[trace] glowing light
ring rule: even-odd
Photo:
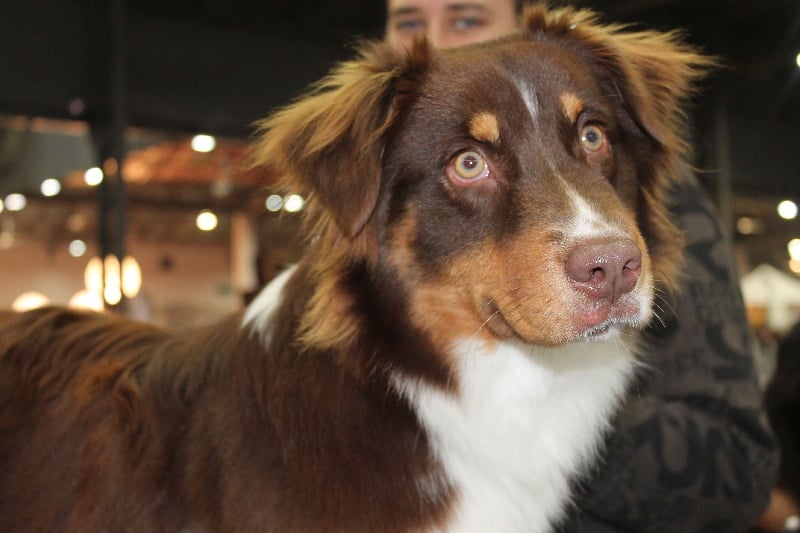
[[[103,182],[104,175],[103,171],[98,167],[93,167],[84,172],[84,180],[87,185],[92,186],[96,186]]]
[[[138,293],[142,284],[142,278],[141,269],[136,259],[131,256],[127,256],[123,258],[121,266],[121,276],[122,292],[126,298],[134,298]]]
[[[66,226],[68,230],[74,233],[79,233],[85,231],[89,223],[89,217],[85,212],[81,211],[77,211],[69,215],[66,221]]]
[[[786,220],[791,220],[797,217],[798,213],[798,207],[796,203],[790,200],[783,200],[778,204],[777,209],[778,215],[782,218]]]
[[[5,208],[4,206],[4,202],[2,198],[0,198],[0,213],[2,213],[3,212]]]
[[[266,209],[272,212],[276,212],[281,210],[283,206],[283,199],[280,195],[274,194],[269,196],[266,200]]]
[[[209,210],[204,210],[197,214],[196,220],[196,224],[198,228],[202,231],[212,231],[217,227],[218,223],[218,218],[216,214]]]
[[[87,250],[87,246],[84,240],[76,239],[69,242],[68,248],[69,254],[73,257],[81,257],[85,254]]]
[[[5,208],[9,211],[20,211],[26,207],[27,203],[26,197],[22,194],[17,193],[13,193],[6,196],[5,201]]]
[[[796,63],[799,68],[800,66],[800,53],[798,53],[796,57]]]
[[[116,158],[110,157],[103,162],[102,170],[105,175],[115,175],[118,171],[119,166]]]
[[[101,259],[95,256],[90,259],[84,272],[84,285],[88,291],[97,294],[102,294],[103,288],[103,264]]]
[[[117,305],[121,300],[123,295],[128,298],[134,298],[141,289],[142,281],[141,269],[137,261],[131,256],[124,257],[121,263],[114,254],[108,254],[104,260],[98,257],[91,257],[84,272],[84,282],[87,292],[96,296],[110,305]]]
[[[744,235],[754,235],[763,233],[764,227],[763,221],[759,219],[745,216],[741,216],[737,221],[736,226],[738,232]]]
[[[214,136],[203,134],[198,134],[193,137],[191,141],[191,146],[194,151],[202,153],[206,153],[210,152],[214,150],[216,146],[216,140]]]
[[[788,252],[791,258],[797,261],[800,261],[800,239],[797,238],[790,240],[787,246]]]
[[[104,308],[104,303],[99,293],[95,293],[85,289],[83,289],[72,296],[67,305],[74,308],[98,311],[102,311]]]
[[[22,294],[15,299],[12,304],[12,309],[18,312],[20,312],[32,309],[43,307],[49,304],[50,300],[44,295],[38,292],[30,291]]]
[[[43,181],[40,186],[40,190],[43,196],[48,197],[53,197],[57,195],[61,192],[61,184],[57,179],[53,178],[48,178]]]
[[[304,200],[302,196],[295,194],[291,194],[286,196],[283,200],[284,208],[287,212],[297,212],[303,209],[304,204]]]
[[[121,271],[120,262],[117,256],[109,253],[103,262],[104,276],[103,298],[109,305],[116,305],[122,300],[121,281]]]

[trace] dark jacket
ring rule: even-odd
[[[680,292],[658,310],[659,320],[650,328],[643,361],[650,367],[632,389],[630,398],[617,418],[603,460],[591,477],[578,487],[578,509],[573,511],[563,532],[719,532],[747,530],[766,506],[775,480],[778,459],[777,446],[766,419],[750,349],[751,340],[732,253],[712,209],[696,179],[690,178],[675,191],[672,211],[678,225],[687,233],[687,262]]]

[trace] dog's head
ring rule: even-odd
[[[670,285],[678,270],[681,240],[667,213],[664,198],[686,152],[683,104],[708,62],[671,34],[626,31],[619,27],[599,25],[593,13],[568,9],[551,12],[540,6],[527,9],[521,32],[495,42],[438,52],[421,42],[404,56],[379,43],[365,44],[358,59],[342,65],[305,97],[263,122],[257,161],[284,176],[287,187],[311,198],[311,247],[320,286],[307,311],[307,323],[321,345],[343,342],[358,325],[349,298],[338,277],[355,266],[370,270],[372,278],[390,278],[414,324],[442,343],[479,334],[489,339],[515,336],[534,344],[555,345],[600,335],[621,325],[643,325],[650,319],[655,284]]]

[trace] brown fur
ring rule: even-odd
[[[494,43],[438,53],[421,42],[405,57],[376,42],[363,45],[359,57],[338,67],[308,94],[261,124],[262,134],[255,147],[255,163],[283,176],[285,188],[308,196],[308,251],[283,293],[264,337],[253,324],[242,327],[239,315],[207,329],[174,333],[112,317],[52,309],[0,316],[0,531],[405,531],[446,525],[458,493],[447,481],[425,431],[407,400],[390,386],[390,375],[411,376],[453,395],[458,389],[458,367],[447,352],[452,341],[472,335],[490,344],[511,338],[548,346],[571,342],[580,334],[574,308],[589,305],[584,297],[552,291],[553,281],[575,243],[565,241],[567,202],[550,173],[554,167],[605,216],[618,222],[644,252],[643,269],[669,287],[677,275],[681,240],[663,205],[671,181],[686,154],[683,103],[708,62],[670,34],[626,33],[618,26],[601,26],[591,12],[533,7],[525,11],[524,31]],[[585,155],[572,136],[582,110],[558,98],[562,81],[598,97],[615,134],[608,152]],[[462,186],[446,179],[451,143],[477,143],[491,164],[490,179]],[[531,130],[526,109],[513,95],[510,77],[543,67],[541,135]],[[547,112],[551,92],[556,112]]]

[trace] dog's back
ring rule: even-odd
[[[569,483],[590,461],[635,366],[636,330],[652,318],[657,280],[667,287],[678,271],[681,240],[662,201],[685,152],[681,106],[706,61],[668,35],[629,33],[597,24],[590,13],[529,8],[521,34],[467,49],[436,51],[420,44],[403,57],[381,44],[366,44],[359,59],[344,64],[307,96],[263,122],[257,161],[285,176],[285,185],[308,197],[308,248],[300,264],[274,281],[244,313],[207,329],[177,334],[115,318],[51,309],[0,317],[0,529],[35,531],[546,531],[558,520],[569,500]]]
[[[156,328],[107,316],[57,309],[43,309],[17,315],[3,315],[0,319],[0,480],[0,528],[4,531],[145,531],[160,523],[159,530],[180,530],[185,518],[176,496],[188,487],[180,486],[191,450],[188,443],[192,422],[188,412],[201,397],[196,394],[210,363],[201,352],[208,349],[203,340],[169,336]],[[177,360],[184,353],[185,361]]]
[[[436,523],[444,507],[433,501],[421,507],[415,490],[407,489],[433,467],[418,424],[408,405],[385,393],[386,383],[366,385],[342,372],[333,361],[314,362],[321,354],[265,353],[261,338],[242,333],[240,315],[203,330],[169,335],[156,328],[113,317],[52,308],[0,317],[0,531],[316,531],[407,530],[422,522]]]

